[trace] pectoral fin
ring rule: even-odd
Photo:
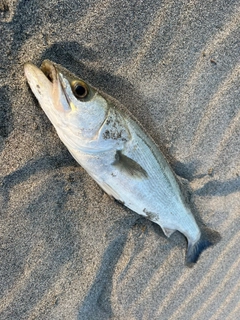
[[[116,151],[115,157],[115,161],[111,164],[118,167],[119,169],[127,174],[136,178],[145,178],[148,176],[146,170],[141,167],[138,163],[125,155],[120,151]]]

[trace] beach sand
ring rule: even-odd
[[[234,320],[240,318],[240,230],[240,89],[240,1],[126,1],[122,0],[74,1],[31,1],[1,0],[0,5],[0,175],[0,320],[47,319],[92,320],[96,319],[139,320],[189,320]],[[23,64],[29,60],[38,65],[46,58],[57,62],[117,99],[129,109],[151,135],[167,157],[177,175],[185,178],[195,216],[210,228],[218,231],[222,238],[220,242],[203,253],[195,266],[190,269],[185,266],[186,238],[176,231],[168,240],[158,226],[110,199],[75,161],[61,142],[28,86],[23,71]]]

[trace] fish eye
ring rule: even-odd
[[[79,99],[85,98],[88,94],[88,90],[87,86],[82,82],[78,81],[72,84],[72,90],[76,98]]]

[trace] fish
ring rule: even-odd
[[[181,190],[180,182],[163,154],[153,140],[127,108],[110,96],[94,87],[84,80],[75,75],[62,66],[49,60],[44,60],[39,68],[31,62],[24,63],[24,71],[28,84],[43,110],[55,128],[59,137],[74,158],[98,184],[107,194],[140,215],[147,218],[161,227],[166,237],[170,237],[177,230],[187,238],[186,265],[191,267],[196,263],[201,253],[206,249],[219,241],[220,237],[219,233],[204,226],[199,226]]]

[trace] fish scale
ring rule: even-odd
[[[168,237],[176,230],[184,234],[188,242],[186,261],[188,266],[192,266],[198,259],[202,251],[218,241],[220,237],[217,232],[198,225],[182,194],[174,173],[165,158],[152,139],[144,130],[132,114],[112,98],[96,89],[61,66],[46,59],[40,69],[31,63],[26,63],[24,67],[26,77],[31,88],[42,108],[56,129],[59,136],[62,141],[76,160],[102,188],[106,193],[120,201],[126,206],[137,213],[146,217],[160,226]]]

